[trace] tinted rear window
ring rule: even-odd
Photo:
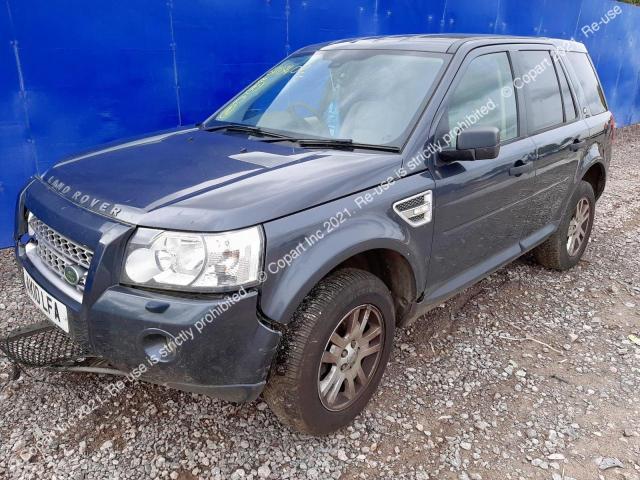
[[[589,109],[592,116],[607,111],[607,107],[602,89],[599,83],[592,65],[586,53],[570,52],[567,55],[575,72],[584,96],[584,103]]]
[[[557,77],[550,53],[546,51],[519,51],[518,55],[522,74],[522,82],[524,86],[525,96],[527,103],[527,117],[530,132],[536,132],[563,123],[563,104]]]

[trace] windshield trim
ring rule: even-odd
[[[448,67],[453,54],[411,49],[367,48],[333,48],[325,50],[321,48],[314,51],[298,51],[286,57],[265,71],[265,72],[239,91],[200,124],[203,129],[209,128],[216,125],[209,122],[232,123],[215,119],[221,112],[241,95],[260,81],[271,71],[288,61],[292,59],[306,56],[310,57],[318,52],[355,51],[386,52],[390,54],[415,54],[421,56],[438,58],[443,61],[438,73],[424,96],[423,100],[416,110],[404,133],[398,139],[397,144],[380,144],[381,147],[397,147],[399,151],[398,153],[402,154],[425,112],[427,107],[440,83]],[[285,135],[296,136],[295,132],[277,131]]]

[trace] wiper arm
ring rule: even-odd
[[[400,148],[395,146],[359,143],[355,142],[351,139],[297,139],[294,141],[302,147],[330,147],[335,148],[358,149],[363,149],[393,152],[400,152]]]
[[[274,139],[283,140],[287,140],[291,137],[266,130],[265,130],[260,127],[249,125],[230,123],[228,124],[218,125],[207,127],[201,127],[202,130],[211,132],[216,131],[224,130],[229,131],[233,131],[244,132],[259,136],[265,136],[274,137]]]
[[[325,147],[349,149],[365,149],[392,152],[396,153],[400,152],[400,148],[395,146],[357,143],[350,139],[297,138],[262,129],[261,127],[243,124],[229,123],[230,124],[217,125],[209,127],[199,127],[203,130],[208,131],[218,131],[220,130],[246,132],[258,136],[263,136],[274,137],[261,141],[272,143],[284,141],[288,141],[296,143],[302,147]]]

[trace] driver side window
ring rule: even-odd
[[[479,56],[470,62],[459,83],[449,98],[447,109],[440,123],[438,130],[438,136],[441,140],[441,147],[447,149],[456,149],[457,134],[461,131],[473,126],[496,126],[500,131],[501,142],[518,137],[517,108],[511,67],[506,51]]]

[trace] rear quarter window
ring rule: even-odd
[[[582,101],[583,105],[588,107],[591,115],[597,115],[608,110],[602,88],[598,80],[593,66],[586,53],[572,52],[568,52],[567,57],[575,73],[584,97]]]
[[[577,115],[574,103],[565,72],[561,64],[557,61],[555,61],[556,71],[557,72],[561,87],[564,106],[565,114],[565,121],[568,122],[572,121],[577,118]]]

